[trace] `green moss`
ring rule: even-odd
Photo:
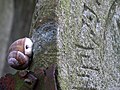
[[[15,90],[20,90],[24,83],[23,79],[19,79],[21,78],[17,75],[19,74],[17,73],[13,76],[15,76],[15,83],[16,87],[15,85]]]

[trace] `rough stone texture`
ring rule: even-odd
[[[34,53],[33,57],[34,59],[32,63],[33,65],[33,67],[32,66],[33,70],[35,69],[33,68],[34,67],[39,67],[37,66],[41,67],[45,67],[47,68],[47,67],[55,62],[56,62],[56,58],[57,54],[56,51],[57,53],[56,46],[56,40],[57,28],[57,24],[53,22],[49,22],[44,24],[43,25],[33,32],[32,39],[34,44],[33,49],[33,53]],[[36,63],[34,66],[34,62]]]
[[[120,18],[120,1],[118,0],[58,0],[60,1],[54,0],[38,0],[36,6],[35,12],[33,17],[33,21],[31,31],[32,39],[34,42],[33,52],[34,52],[33,58],[33,62],[31,66],[31,70],[38,66],[45,67],[46,67],[53,63],[57,63],[58,69],[58,79],[60,86],[61,87],[57,90],[120,90],[120,61],[119,63],[120,57]],[[54,22],[52,25],[52,29],[50,28],[49,27],[47,31],[43,26],[45,25],[50,27],[49,24],[50,22]],[[54,29],[55,31],[56,29],[55,33],[53,34]],[[48,38],[51,37],[52,41]],[[56,35],[56,39],[54,37],[52,37]],[[45,48],[41,48],[42,45]],[[56,30],[57,31],[57,36],[56,34]],[[55,39],[56,41],[53,40]]]
[[[33,41],[34,45],[33,46],[33,60],[32,64],[30,68],[33,70],[37,67],[42,67],[46,68],[52,64],[56,63],[57,51],[56,44],[57,46],[56,39],[58,26],[57,22],[57,18],[55,12],[55,7],[57,6],[57,2],[54,0],[38,0],[36,6],[33,18],[31,30],[31,33],[30,33],[32,37],[31,37]]]
[[[58,61],[59,70],[58,68],[59,75],[59,79],[60,85],[62,90],[120,90],[120,61],[119,63],[120,57],[120,18],[120,1],[118,0],[60,0],[59,3],[58,10],[56,11],[59,18],[60,27],[58,33],[58,42],[59,50],[58,54],[60,55]]]

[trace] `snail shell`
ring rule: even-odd
[[[26,69],[28,67],[30,60],[30,58],[32,54],[32,47],[33,43],[32,43],[31,39],[27,38],[21,38],[23,39],[19,39],[14,42],[13,43],[9,48],[8,63],[9,65],[15,69],[20,70]]]

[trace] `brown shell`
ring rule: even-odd
[[[10,59],[15,59],[17,61],[12,62],[15,64],[13,64],[10,66],[12,67],[19,70],[25,69],[28,65],[29,61],[29,57],[23,54],[22,52],[18,51],[12,51],[9,53],[8,60],[8,64]],[[18,65],[14,63],[15,62],[18,61],[19,63],[19,65]]]
[[[19,39],[12,43],[10,47],[9,48],[9,52],[14,51],[19,51],[23,53],[24,53],[24,47],[25,39],[27,38],[21,38],[23,39]]]

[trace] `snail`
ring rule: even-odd
[[[32,56],[32,48],[33,44],[31,40],[32,39],[30,39],[26,37],[25,38],[19,39],[12,43],[10,47],[9,46],[8,54],[9,52],[8,57],[8,64],[13,68],[18,70],[22,70],[27,68],[29,64],[31,56]]]

